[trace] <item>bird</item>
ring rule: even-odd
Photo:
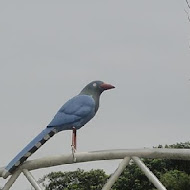
[[[22,163],[26,160],[44,144],[52,137],[57,133],[61,131],[68,130],[72,130],[72,145],[74,152],[76,149],[76,131],[82,127],[92,119],[96,114],[99,108],[100,96],[104,91],[115,88],[113,85],[97,80],[98,81],[93,81],[86,85],[79,94],[75,96],[66,102],[57,112],[52,120],[42,132],[37,135],[31,142],[16,155],[5,168],[4,172],[4,176],[9,175],[14,173]]]

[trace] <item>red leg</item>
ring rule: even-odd
[[[72,138],[72,146],[74,149],[75,151],[77,147],[77,131],[75,127],[73,127]]]

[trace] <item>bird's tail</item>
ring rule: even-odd
[[[48,127],[45,129],[30,142],[22,151],[15,156],[12,160],[5,168],[4,177],[5,177],[10,174],[11,174],[26,160],[37,150],[53,136],[57,131],[54,127],[49,128]]]

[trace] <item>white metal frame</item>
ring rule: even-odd
[[[102,189],[103,190],[110,190],[112,186],[119,177],[130,161],[132,159],[142,171],[154,185],[158,190],[166,190],[166,189],[152,172],[147,167],[139,158],[150,158],[155,159],[153,158],[169,159],[186,160],[190,160],[190,149],[176,149],[158,148],[154,148],[150,149],[144,148],[146,149],[133,149],[111,150],[107,150],[87,152],[79,152],[72,154],[54,156],[48,157],[27,161],[20,166],[10,177],[6,183],[2,190],[9,190],[18,177],[23,172],[24,174],[35,190],[42,190],[42,189],[30,172],[32,170],[60,165],[77,163],[101,160],[108,160],[123,159],[116,170],[111,176],[106,183]],[[10,175],[5,172],[4,166],[0,170],[0,177],[6,178]]]

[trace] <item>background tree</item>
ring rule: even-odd
[[[175,190],[186,190],[190,189],[190,176],[184,172],[176,170],[171,170],[162,175],[160,181],[161,179],[161,181],[165,186],[168,190],[170,189]]]
[[[93,190],[101,190],[108,177],[108,175],[106,175],[104,171],[99,169],[95,170],[86,171],[79,169],[78,170],[71,172],[52,172],[45,176],[44,177],[44,178],[40,180],[45,188],[47,190]]]
[[[190,189],[190,183],[187,183],[190,173],[190,161],[181,160],[159,159],[142,159],[142,160],[151,171],[162,181],[163,185],[167,187],[168,190],[185,190]],[[136,165],[133,161],[124,171],[120,177],[116,182],[113,187],[113,190],[123,190],[127,189],[140,190],[146,189],[147,190],[153,190],[154,188],[153,184],[149,182],[147,178]],[[190,149],[190,145],[189,141],[184,143],[179,143],[171,145],[167,145],[164,147],[160,145],[154,148],[182,148]],[[183,181],[182,179],[183,175],[185,177]]]

